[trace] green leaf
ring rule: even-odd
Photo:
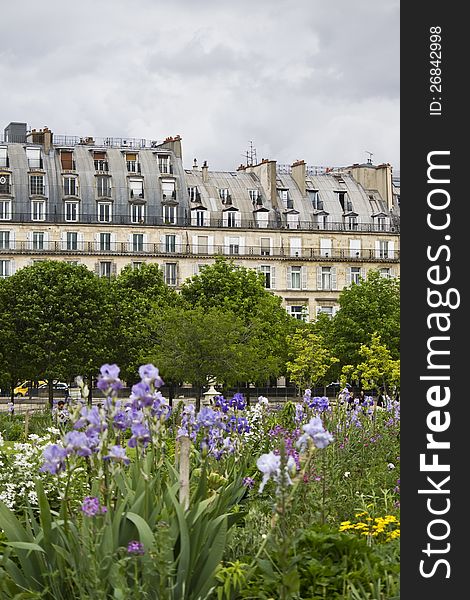
[[[4,541],[5,545],[10,546],[14,548],[22,549],[31,551],[35,551],[45,553],[45,551],[42,547],[35,543],[29,542],[5,542]]]
[[[149,526],[145,520],[141,516],[133,512],[129,512],[125,514],[127,519],[134,523],[139,533],[140,541],[144,546],[146,550],[150,550],[153,545],[154,541],[154,536]]]

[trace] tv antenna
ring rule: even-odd
[[[257,164],[256,150],[253,145],[253,141],[249,141],[250,146],[249,148],[244,154],[246,161],[246,166],[252,166]]]
[[[369,156],[367,162],[367,164],[373,165],[372,160],[373,153],[369,152],[370,151],[365,151]]]

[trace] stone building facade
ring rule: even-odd
[[[391,166],[366,164],[337,169],[310,167],[301,160],[287,166],[263,158],[259,164],[240,165],[234,172],[211,171],[206,163],[185,170],[182,158],[182,141],[179,136],[166,138],[163,142],[117,138],[99,139],[56,136],[47,128],[28,131],[25,123],[10,123],[0,144],[0,277],[5,277],[37,260],[54,259],[84,264],[101,276],[113,276],[129,263],[137,267],[144,262],[159,263],[167,284],[176,287],[221,255],[229,256],[238,264],[255,269],[264,274],[266,288],[281,296],[287,311],[298,318],[313,317],[319,312],[336,313],[340,290],[377,268],[384,277],[399,277],[399,209],[393,187]]]

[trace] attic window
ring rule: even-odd
[[[71,151],[61,151],[60,153],[60,157],[62,170],[74,170],[75,168],[75,164],[73,158],[73,152]]]

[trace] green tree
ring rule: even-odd
[[[49,380],[49,400],[52,405],[52,383],[54,379],[65,379],[70,382],[77,374],[96,372],[108,353],[109,318],[108,281],[97,277],[83,265],[72,265],[62,261],[44,261],[22,269],[3,281],[0,287],[0,305],[2,309],[0,320],[0,343],[6,350],[3,355],[4,369],[13,378],[18,377],[35,380],[42,378]]]
[[[398,359],[399,355],[400,327],[400,284],[399,279],[381,277],[378,271],[370,271],[366,280],[362,280],[358,285],[354,283],[340,293],[339,301],[340,309],[330,321],[319,319],[315,325],[315,330],[323,336],[326,344],[339,360],[337,371],[338,375],[343,366],[349,364],[356,365],[361,361],[360,348],[362,344],[369,344],[375,332],[379,334],[383,344],[389,349],[392,359]]]
[[[224,257],[217,257],[215,264],[203,268],[200,273],[184,283],[181,289],[181,296],[189,306],[207,308],[215,307],[231,312],[239,317],[248,328],[251,346],[254,350],[254,360],[249,368],[245,369],[247,379],[238,381],[249,381],[255,383],[265,383],[269,377],[275,377],[285,372],[286,351],[285,346],[285,337],[294,324],[294,320],[285,311],[280,297],[265,289],[263,275],[258,273],[253,269],[238,266]]]
[[[326,384],[325,377],[330,370],[332,365],[339,361],[338,359],[332,356],[329,350],[325,345],[322,336],[314,332],[310,326],[299,328],[293,333],[287,336],[286,341],[289,359],[286,364],[288,374],[290,378],[301,389],[310,388],[318,383]]]
[[[109,360],[118,364],[121,369],[121,376],[129,382],[135,381],[141,356],[148,350],[151,343],[148,322],[149,315],[159,309],[169,306],[176,306],[179,302],[178,294],[165,284],[162,272],[157,264],[144,264],[137,269],[130,265],[126,266],[112,282],[112,295],[114,307],[112,324],[115,337],[119,342],[115,344]]]
[[[165,383],[191,383],[196,391],[197,402],[199,404],[203,386],[213,379],[222,384],[232,385],[246,374],[247,365],[252,363],[254,350],[250,343],[249,326],[245,325],[241,319],[229,311],[215,307],[205,308],[199,307],[193,308],[169,307],[156,309],[148,319],[148,327],[152,343],[143,352],[140,357],[143,362],[151,362],[158,367]]]
[[[388,388],[393,387],[399,388],[400,384],[400,361],[392,359],[391,354],[387,347],[381,343],[380,334],[374,333],[369,344],[362,344],[359,351],[359,354],[362,360],[356,365],[345,365],[342,370],[342,379],[344,383],[348,380],[361,382],[361,387],[377,391],[382,386],[387,394]]]

